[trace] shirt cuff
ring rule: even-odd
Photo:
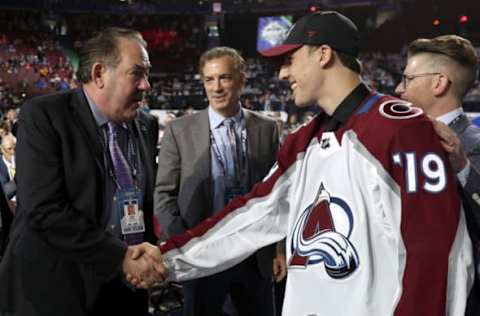
[[[168,252],[166,253],[162,253],[162,262],[166,269],[166,273],[164,276],[164,281],[167,282],[174,282],[178,281],[176,277],[175,270],[174,261],[173,263],[173,258],[170,257],[170,253]],[[161,248],[161,245],[166,244],[163,241],[160,245]]]

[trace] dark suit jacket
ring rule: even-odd
[[[6,195],[7,199],[11,199],[12,197],[16,195],[16,184],[14,179],[10,179],[10,175],[9,175],[7,166],[6,165],[1,156],[0,157],[0,184],[2,185],[5,196]]]
[[[8,238],[10,230],[11,223],[13,219],[13,215],[10,209],[8,204],[7,199],[3,191],[0,188],[0,223],[1,221],[0,230],[0,261],[6,248],[8,242]]]
[[[210,127],[207,109],[201,112],[172,121],[166,128],[161,144],[158,162],[158,167],[155,191],[155,211],[163,231],[168,236],[179,234],[193,227],[213,214],[212,205],[213,201],[212,190],[210,136]],[[257,182],[263,179],[275,162],[279,139],[275,121],[249,110],[244,110],[247,133],[247,144],[249,176],[249,189]],[[263,277],[272,277],[272,262],[274,251],[274,247],[267,247],[257,252],[257,262]]]
[[[2,158],[3,158],[0,154],[0,182],[2,185],[10,181],[10,177],[8,171],[8,169],[5,163]]]
[[[0,154],[0,184],[2,185],[2,189],[0,191],[0,217],[1,221],[0,230],[0,257],[2,256],[7,244],[10,227],[13,217],[13,215],[11,211],[7,201],[16,194],[16,186],[14,181],[10,179],[7,167]]]
[[[40,315],[84,315],[95,301],[99,286],[119,274],[126,247],[122,241],[106,232],[100,221],[105,202],[104,185],[107,174],[104,164],[104,156],[97,126],[82,90],[71,90],[66,92],[35,98],[23,105],[20,115],[16,157],[17,171],[16,175],[18,206],[11,232],[10,243],[0,266],[0,311],[11,311],[22,304],[25,297],[31,302]],[[144,198],[144,213],[147,240],[155,241],[152,228],[154,156],[158,134],[158,123],[154,118],[142,112],[134,121],[134,133],[140,140],[140,153],[144,163],[146,179],[146,188]]]

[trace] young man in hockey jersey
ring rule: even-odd
[[[182,235],[174,237],[162,245],[163,260],[169,271],[168,278],[179,280],[197,278],[226,269],[246,258],[259,248],[286,237],[289,273],[283,311],[283,315],[354,315],[358,316],[385,315],[405,316],[420,315],[463,315],[473,276],[471,243],[467,233],[461,204],[456,188],[455,177],[429,120],[420,110],[398,99],[370,91],[360,80],[360,65],[356,58],[359,50],[359,36],[356,26],[346,17],[335,12],[312,13],[299,20],[290,31],[284,44],[263,52],[266,57],[281,56],[283,61],[279,77],[289,82],[298,106],[318,104],[324,111],[286,139],[278,154],[277,163],[264,180],[256,185],[250,193],[229,203],[224,210]]]

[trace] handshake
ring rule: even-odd
[[[166,267],[164,266],[160,250],[157,246],[145,242],[141,244],[133,246],[129,246],[122,263],[122,269],[127,281],[138,288],[142,288],[144,289],[149,288],[156,283],[164,280],[167,273]]]

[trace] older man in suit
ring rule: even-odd
[[[239,101],[240,94],[245,84],[244,60],[236,50],[226,47],[218,47],[205,52],[200,59],[199,69],[210,106],[201,112],[172,121],[167,127],[161,145],[155,192],[155,212],[163,229],[167,236],[183,233],[214,213],[222,209],[225,204],[234,197],[248,192],[253,184],[262,179],[273,165],[278,145],[278,132],[274,121],[259,114],[242,108]],[[272,284],[272,270],[275,247],[269,246],[258,251],[257,253],[231,269],[212,276],[184,283],[185,302],[184,315],[195,316],[213,316],[222,315],[222,306],[228,293],[240,315],[254,315],[269,316],[273,315]],[[280,259],[274,269],[279,279],[283,277],[286,272],[285,262]]]
[[[3,188],[4,192],[8,199],[12,199],[16,193],[16,184],[14,179],[16,170],[15,156],[16,142],[16,137],[11,134],[8,134],[1,138],[0,147],[1,152],[2,156],[0,160],[0,182]]]
[[[23,105],[19,120],[17,155],[17,195],[19,204],[12,228],[10,242],[0,266],[0,314],[23,316],[84,315],[144,315],[148,313],[147,293],[143,290],[134,291],[122,279],[123,274],[136,275],[146,287],[161,276],[155,271],[163,268],[150,257],[144,256],[134,261],[133,254],[137,244],[146,241],[155,242],[152,225],[153,178],[158,125],[154,118],[138,111],[143,92],[150,89],[148,78],[150,64],[146,50],[146,44],[139,33],[128,29],[110,28],[97,34],[85,43],[80,55],[79,79],[83,82],[82,88],[33,99]],[[134,217],[126,213],[131,204],[134,209]]]
[[[478,69],[478,59],[475,48],[467,39],[454,35],[445,35],[430,39],[417,39],[408,46],[408,58],[402,81],[398,84],[396,91],[400,97],[409,101],[422,108],[428,115],[434,119],[434,126],[446,151],[450,153],[450,162],[457,175],[463,190],[463,199],[468,226],[475,250],[477,269],[477,279],[479,275],[480,242],[480,129],[472,124],[462,109],[462,100],[475,81]],[[480,311],[480,282],[476,281],[470,296],[466,315],[478,315]]]

